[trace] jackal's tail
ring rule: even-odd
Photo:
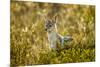
[[[64,35],[63,40],[67,42],[68,41],[72,41],[73,40],[72,36],[65,36]]]
[[[63,35],[62,39],[61,43],[62,41],[62,46],[64,46],[64,43],[67,42],[72,41],[73,40],[72,36],[64,36]]]

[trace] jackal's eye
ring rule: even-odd
[[[46,28],[47,27],[50,25],[46,24]]]
[[[52,27],[51,23],[49,26],[50,27]]]

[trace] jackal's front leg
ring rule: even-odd
[[[51,42],[50,46],[51,48],[51,49],[55,50],[56,48],[56,42]]]

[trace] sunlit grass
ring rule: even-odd
[[[44,3],[25,2],[20,2],[14,1],[12,2],[11,3],[11,23],[10,21],[11,27],[10,26],[11,33],[10,31],[11,39],[11,66],[29,65],[40,64],[52,64],[65,63],[69,63],[86,62],[90,62],[95,61],[95,7],[92,5],[83,5],[59,4],[56,9],[57,12],[51,13],[51,15],[47,14],[54,10],[54,4]],[[58,18],[57,23],[58,33],[60,33],[62,35],[72,35],[73,39],[73,41],[66,43],[65,42],[65,47],[62,49],[57,50],[59,51],[49,51],[48,45],[49,45],[48,39],[47,37],[47,33],[44,29],[44,24],[43,15],[47,15],[52,17],[52,16],[56,14],[58,14]],[[59,6],[59,10],[58,8]],[[58,10],[60,11],[57,11]]]

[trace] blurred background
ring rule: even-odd
[[[10,11],[10,39],[11,43],[10,48],[10,53],[11,66],[27,65],[42,64],[52,64],[65,63],[84,62],[90,62],[95,61],[95,6],[93,5],[88,5],[70,4],[66,4],[48,3],[35,2],[23,1],[15,1],[11,0]],[[50,52],[48,49],[48,45],[49,45],[47,37],[47,33],[44,29],[44,20],[43,18],[45,14],[48,17],[52,17],[56,15],[57,15],[58,18],[57,21],[58,34],[59,33],[64,36],[67,35],[72,35],[72,36],[74,40],[68,43],[65,43],[65,46],[66,45],[64,49],[59,51],[54,51]]]

